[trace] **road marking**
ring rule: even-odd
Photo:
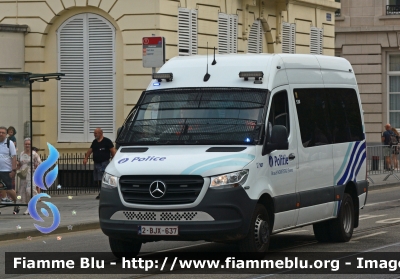
[[[358,237],[354,238],[353,238],[349,241],[353,241],[365,238],[371,237],[373,236],[382,234],[387,233],[386,231],[383,231],[379,232],[371,234]]]
[[[368,204],[365,205],[365,207],[370,206],[372,206],[384,203],[388,203],[393,202],[400,201],[400,199],[396,199],[398,200],[393,200],[380,202]]]
[[[376,222],[376,223],[391,224],[400,222],[400,218],[391,218],[389,219],[381,220]]]
[[[387,216],[387,214],[381,215],[371,215],[367,214],[365,215],[361,215],[359,216],[359,220],[364,220],[372,218],[382,217],[383,216]]]
[[[289,234],[301,232],[308,232],[308,230],[299,230],[295,231],[291,231],[279,233],[280,234]]]

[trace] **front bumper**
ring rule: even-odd
[[[138,239],[144,242],[163,240],[195,240],[218,241],[226,242],[238,240],[245,237],[249,230],[251,217],[256,205],[257,201],[250,199],[242,187],[217,190],[213,189],[208,189],[201,202],[196,206],[180,210],[170,209],[166,206],[161,210],[148,210],[141,208],[137,208],[125,207],[121,202],[117,189],[108,189],[102,188],[99,209],[99,216],[101,229],[107,236],[124,240],[129,239]],[[181,212],[203,212],[211,216],[215,220],[209,221],[150,221],[128,220],[112,220],[111,218],[117,211],[132,212],[162,212]],[[167,226],[179,226],[179,236],[148,236],[138,235],[138,225]]]

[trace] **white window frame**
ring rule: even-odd
[[[93,131],[90,131],[89,106],[89,38],[88,40],[89,33],[89,15],[92,17],[96,17],[102,20],[109,27],[110,27],[113,33],[112,40],[112,90],[113,94],[111,106],[112,110],[112,132],[108,133],[104,130],[104,136],[110,138],[112,141],[115,137],[115,97],[115,55],[116,33],[115,27],[105,18],[99,15],[91,13],[83,13],[72,16],[68,19],[60,26],[56,32],[57,34],[57,62],[58,71],[62,72],[60,68],[61,66],[60,43],[60,33],[63,28],[74,19],[80,17],[87,21],[83,24],[84,28],[83,30],[84,64],[84,99],[83,103],[84,113],[84,134],[70,134],[61,133],[61,87],[62,81],[58,82],[58,106],[57,114],[58,116],[58,135],[57,142],[93,142]],[[67,75],[62,79],[68,78]],[[98,128],[104,128],[103,126]]]
[[[183,8],[178,8],[178,56],[185,56],[196,55],[198,52],[198,11],[193,9]],[[185,50],[186,48],[187,52],[183,52],[180,50]],[[184,20],[185,16],[187,19],[187,21]],[[184,26],[185,23],[189,26]]]
[[[296,24],[294,23],[282,22],[282,27],[281,25],[282,31],[282,44],[281,42],[282,49],[282,53],[289,53],[293,54],[296,53]],[[287,39],[289,40],[288,44],[289,52],[284,52],[284,41]],[[286,38],[284,36],[284,29],[285,27],[289,28],[289,38]]]
[[[247,52],[250,53],[263,53],[263,52],[264,32],[263,27],[261,20],[257,19],[258,20],[255,20],[250,28],[249,37],[248,36]],[[254,52],[250,47],[250,42],[252,42],[255,46]],[[255,36],[251,36],[254,34],[255,32]]]
[[[310,30],[310,53],[313,54],[317,54],[322,55],[323,53],[323,28],[311,27]]]
[[[395,55],[400,55],[400,52],[392,52],[387,54],[387,119],[386,123],[388,123],[393,124],[391,123],[390,114],[392,112],[399,112],[400,114],[400,110],[390,110],[390,96],[391,94],[396,95],[400,95],[400,91],[398,92],[390,92],[390,76],[400,76],[400,71],[390,71],[390,56]],[[396,127],[394,128],[399,129],[400,127]]]
[[[218,53],[221,54],[233,53],[237,53],[238,28],[238,15],[233,14],[231,15],[222,13],[218,13]],[[224,26],[223,23],[222,25],[223,21],[227,22]],[[221,34],[226,34],[222,37]]]

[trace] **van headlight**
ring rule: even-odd
[[[102,180],[102,187],[112,189],[118,186],[118,177],[111,175],[107,173],[104,173]]]
[[[217,176],[211,177],[211,181],[210,188],[214,188],[221,189],[238,187],[243,185],[247,179],[249,171],[250,170],[242,170],[240,171],[234,172],[226,174],[219,175]]]

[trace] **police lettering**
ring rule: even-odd
[[[280,155],[277,157],[278,156],[274,156],[274,165],[277,166],[287,165],[290,163],[288,162],[289,158],[285,155]]]
[[[161,157],[149,156],[147,157],[136,157],[131,160],[131,162],[138,161],[163,161],[167,158],[165,157]]]

